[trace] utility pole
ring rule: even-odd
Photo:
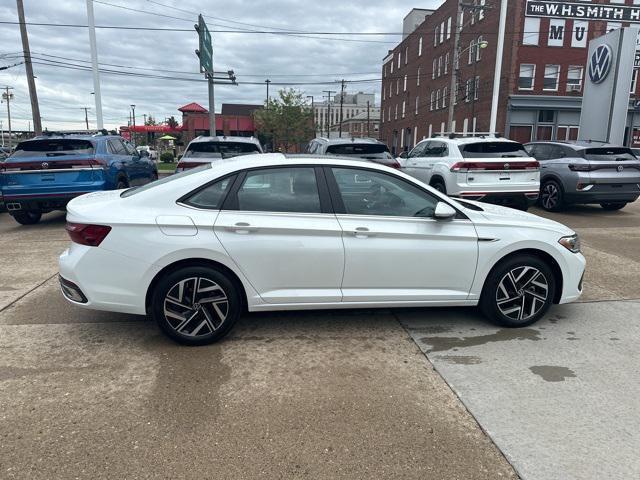
[[[327,94],[327,113],[326,118],[327,134],[327,138],[330,138],[330,125],[331,103],[331,94],[336,93],[335,91],[326,90],[323,92]]]
[[[213,137],[217,135],[216,117],[215,110],[215,97],[214,84],[213,73],[209,74],[206,74],[208,81],[209,107],[209,120],[210,126],[209,131],[209,135]]]
[[[30,97],[34,128],[34,132],[36,136],[42,134],[42,130],[40,113],[31,58],[23,4],[23,0],[17,0],[17,9],[18,13],[25,65],[28,86]]]
[[[135,113],[135,104],[131,104],[132,112],[132,127],[133,127],[132,131],[131,140],[134,146],[136,146],[135,137],[136,118]]]
[[[89,130],[88,113],[88,107],[81,107],[85,112],[85,122],[87,132]]]
[[[0,120],[0,134],[1,146],[4,147],[4,135],[3,122],[4,121]]]
[[[100,84],[97,50],[94,13],[93,8],[93,0],[86,0],[86,4],[88,20],[89,39],[91,54],[92,67],[96,113],[97,130],[103,130],[103,119]]]
[[[8,132],[9,136],[8,143],[9,150],[11,151],[12,145],[12,130],[11,121],[10,102],[13,98],[14,95],[9,91],[13,89],[13,87],[5,86],[5,91],[2,95],[2,100],[7,102],[7,106],[8,128]]]
[[[269,86],[271,82],[271,80],[267,79],[265,80],[266,86],[266,110],[269,110]]]
[[[343,114],[344,92],[345,86],[345,81],[346,80],[342,79],[341,83],[341,87],[340,108],[339,129],[339,137],[342,138],[342,134]]]
[[[370,101],[367,101],[367,137],[369,138],[371,137],[370,132]]]
[[[460,37],[462,28],[463,2],[462,0],[458,0],[455,28],[453,57],[452,62],[452,71],[450,87],[450,93],[448,117],[447,129],[451,132],[453,131],[453,126],[455,106],[455,102],[457,95],[458,78],[460,58]]]
[[[316,124],[315,115],[314,96],[312,95],[307,95],[306,97],[307,99],[311,98],[311,105],[312,121],[312,125],[314,133],[314,139],[316,135]]]
[[[490,123],[490,132],[496,132],[497,114],[499,99],[501,74],[502,72],[502,61],[504,46],[508,3],[506,0],[502,0],[501,3],[500,18],[498,36],[497,45],[496,60],[494,76],[493,90]]]

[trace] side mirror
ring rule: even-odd
[[[436,206],[434,214],[434,218],[438,220],[449,220],[455,217],[457,213],[455,209],[448,204],[444,202],[438,202]]]
[[[408,152],[404,151],[400,153],[399,158],[406,159],[410,156],[409,155]]]
[[[142,150],[139,152],[139,156],[142,157],[149,157],[149,152],[145,150]]]

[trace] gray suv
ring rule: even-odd
[[[543,209],[550,211],[558,211],[568,204],[600,204],[605,210],[620,210],[628,203],[635,201],[640,195],[640,162],[629,148],[598,142],[533,142],[525,145],[525,148],[530,155],[540,162],[540,174],[541,191],[539,202]]]
[[[306,149],[305,153],[316,155],[328,155],[354,157],[367,160],[394,168],[400,168],[400,164],[390,153],[387,145],[375,139],[369,138],[316,138],[310,141]]]

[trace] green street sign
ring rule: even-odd
[[[199,36],[199,50],[198,54],[200,63],[200,70],[204,73],[213,73],[213,57],[212,38],[202,15],[199,15],[197,29]]]

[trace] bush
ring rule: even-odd
[[[174,156],[172,152],[163,152],[160,156],[160,161],[166,163],[173,163],[174,161]]]

